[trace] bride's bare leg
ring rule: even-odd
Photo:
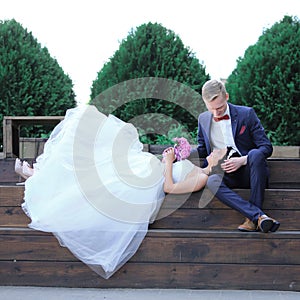
[[[30,164],[26,161],[23,162],[22,171],[25,176],[27,176],[27,178],[33,175],[34,173],[34,169],[29,165]]]
[[[28,179],[29,176],[23,173],[23,165],[20,159],[18,158],[16,158],[15,165],[15,172],[23,178],[26,179]]]

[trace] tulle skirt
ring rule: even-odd
[[[165,197],[163,190],[164,170],[163,164],[154,155],[142,151],[143,146],[139,141],[137,131],[133,125],[126,123],[111,115],[107,116],[101,113],[93,106],[86,105],[68,110],[63,121],[55,127],[50,137],[45,145],[43,154],[37,158],[34,175],[26,180],[23,210],[31,219],[29,227],[38,230],[53,233],[59,241],[61,245],[66,247],[79,259],[104,278],[108,278],[134,255],[146,235],[149,223],[153,222]]]

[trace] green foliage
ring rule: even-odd
[[[247,49],[243,58],[239,58],[237,62],[237,67],[229,77],[226,86],[230,96],[230,101],[234,103],[251,106],[255,109],[264,126],[267,133],[274,145],[299,145],[300,137],[300,124],[299,120],[300,100],[300,24],[299,19],[295,17],[285,16],[280,22],[276,23],[269,29],[266,29],[255,45],[251,46]]]
[[[170,126],[169,117],[183,125],[190,131],[194,130],[197,125],[197,119],[195,115],[199,113],[199,106],[203,105],[199,94],[202,86],[209,76],[205,73],[205,69],[189,48],[185,47],[179,37],[173,32],[156,23],[148,23],[140,26],[130,32],[126,39],[122,41],[119,48],[99,72],[91,88],[91,103],[104,113],[112,113],[126,122],[140,115],[149,123],[146,127],[139,126],[139,131],[145,130],[147,137],[142,137],[145,141],[153,143],[166,133],[158,134],[154,126],[167,130]],[[183,85],[179,88],[175,85],[167,91],[168,99],[155,97],[155,91],[162,90],[161,81],[154,81],[158,78],[175,81]],[[123,82],[120,94],[109,94],[105,97],[97,96],[112,87]],[[139,78],[149,78],[149,82],[133,87],[129,81]],[[194,91],[195,95],[191,95],[184,86]],[[161,116],[153,122],[153,114]],[[147,131],[152,131],[152,135],[147,135]],[[150,122],[153,126],[149,127]],[[182,107],[184,102],[186,106]]]
[[[19,23],[14,20],[9,20],[5,21],[0,21],[0,118],[1,126],[0,137],[2,142],[2,124],[3,116],[13,116],[24,115],[28,116],[43,115],[64,115],[67,109],[76,106],[75,96],[71,79],[64,72],[56,60],[51,57],[47,49],[39,44],[32,34],[22,27]],[[26,133],[37,137],[36,132]]]
[[[193,132],[188,132],[186,128],[183,125],[179,124],[178,125],[172,124],[167,132],[167,134],[163,135],[158,135],[160,134],[155,135],[155,137],[153,141],[145,134],[141,128],[140,133],[140,141],[144,144],[153,144],[151,143],[162,145],[171,145],[175,143],[172,140],[176,137],[184,137],[188,140],[191,145],[196,144],[197,134],[197,128],[195,128]]]

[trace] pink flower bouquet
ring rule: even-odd
[[[172,140],[175,142],[174,149],[175,156],[177,161],[179,161],[185,159],[189,157],[191,151],[191,147],[189,143],[186,138],[182,137],[179,138],[177,137]]]

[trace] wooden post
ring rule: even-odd
[[[12,120],[8,117],[4,117],[3,122],[3,149],[4,157],[14,157],[14,152],[19,152],[19,147],[20,146],[16,145],[16,139],[17,141],[19,135],[18,128],[16,128],[13,124]]]

